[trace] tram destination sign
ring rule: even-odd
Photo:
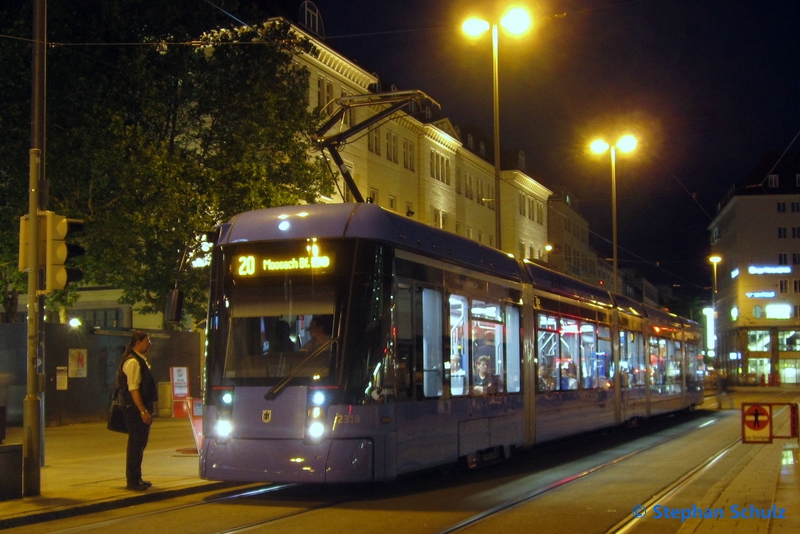
[[[323,272],[335,266],[333,256],[325,255],[273,256],[250,254],[241,254],[233,257],[231,269],[234,276],[244,278],[257,277],[291,273],[302,273]]]

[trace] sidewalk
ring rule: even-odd
[[[40,496],[0,501],[0,530],[7,528],[164,499],[178,495],[204,491],[231,485],[203,480],[198,477],[198,457],[190,424],[187,419],[155,418],[143,462],[143,477],[154,485],[144,493],[126,490],[125,465],[126,435],[108,431],[103,423],[90,423],[46,428],[43,441],[43,456],[46,464],[40,469]],[[9,427],[4,444],[23,443],[23,427]]]

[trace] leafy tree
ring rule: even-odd
[[[307,109],[308,73],[292,64],[296,53],[315,53],[309,43],[297,38],[286,24],[263,24],[256,27],[222,28],[219,10],[205,10],[186,0],[173,2],[83,0],[79,2],[50,3],[49,24],[53,46],[48,55],[47,175],[51,182],[50,209],[87,221],[81,239],[88,252],[82,262],[89,282],[122,288],[124,302],[135,304],[143,314],[163,311],[166,294],[176,284],[187,292],[187,312],[196,318],[205,317],[207,269],[180,266],[199,254],[197,233],[209,230],[238,212],[254,208],[310,202],[333,187],[322,160],[310,157],[310,135],[320,120]],[[69,303],[66,293],[55,300]]]

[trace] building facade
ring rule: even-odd
[[[722,258],[716,266],[714,306],[716,310],[716,365],[725,372],[734,375],[740,383],[800,383],[798,372],[800,365],[800,173],[800,155],[783,157],[777,166],[769,163],[743,182],[736,185],[720,204],[717,215],[709,227],[712,253]],[[713,338],[708,345],[713,348]]]

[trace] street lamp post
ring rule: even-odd
[[[501,213],[500,190],[501,177],[500,144],[499,95],[499,66],[498,57],[499,31],[498,24],[474,17],[466,20],[462,26],[462,30],[471,37],[478,37],[491,28],[492,34],[493,62],[493,125],[494,147],[494,196],[496,248],[502,250],[501,227]],[[520,35],[526,32],[531,24],[530,14],[523,8],[517,7],[509,10],[500,20],[500,25],[509,33],[513,35]]]
[[[716,327],[717,323],[718,315],[716,307],[717,299],[717,264],[723,259],[718,255],[713,255],[709,257],[709,261],[712,263],[713,269],[712,298],[713,329],[712,334],[715,365],[717,369],[721,369],[722,360],[719,355]]]
[[[612,201],[612,237],[613,259],[613,287],[615,293],[619,293],[618,274],[617,207],[616,178],[616,150],[618,149],[623,152],[631,152],[636,148],[637,142],[636,138],[631,135],[625,135],[619,139],[615,145],[610,145],[602,140],[597,140],[591,143],[590,147],[593,152],[600,154],[610,149],[611,167]]]

